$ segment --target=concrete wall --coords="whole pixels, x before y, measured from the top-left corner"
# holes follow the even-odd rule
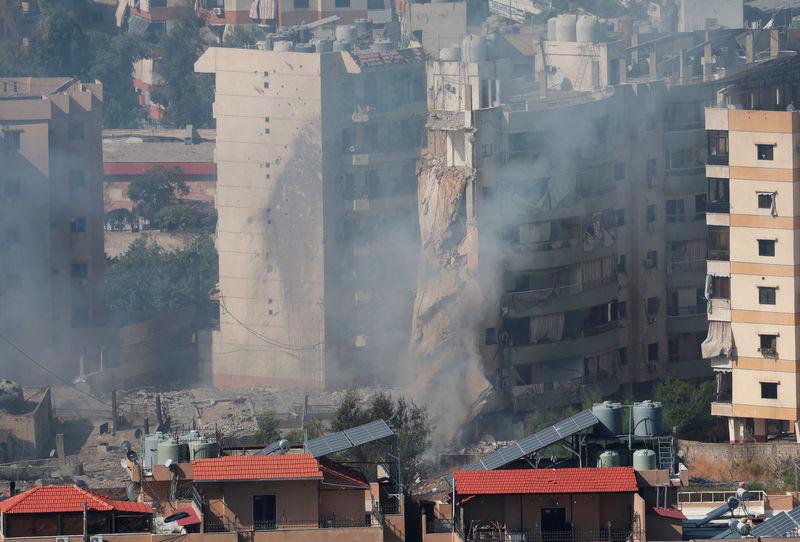
[[[405,8],[407,12],[407,32],[413,39],[417,39],[421,34],[422,46],[427,52],[437,56],[440,49],[455,45],[460,47],[463,38],[467,32],[467,2],[432,2],[430,3],[405,3]]]
[[[678,32],[690,32],[706,30],[710,26],[736,29],[744,27],[743,0],[681,0],[679,11]]]

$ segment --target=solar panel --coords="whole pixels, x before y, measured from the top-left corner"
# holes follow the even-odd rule
[[[784,537],[800,527],[796,521],[785,512],[780,512],[752,530],[752,535],[758,537]]]
[[[795,508],[787,512],[787,513],[791,519],[800,525],[800,508]]]
[[[384,420],[377,420],[376,421],[354,428],[345,430],[344,433],[352,443],[356,446],[384,438],[394,434],[392,430]]]
[[[269,445],[258,451],[255,455],[269,455],[281,449],[281,441],[277,441]]]
[[[491,470],[501,467],[527,455],[546,447],[556,442],[593,426],[600,422],[589,410],[585,410],[550,427],[526,437],[503,448],[466,467],[461,470]]]
[[[306,450],[314,457],[319,457],[338,452],[357,446],[371,442],[390,436],[395,434],[385,421],[381,420],[377,420],[367,424],[310,440],[306,446]]]

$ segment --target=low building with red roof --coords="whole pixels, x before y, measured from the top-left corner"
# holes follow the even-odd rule
[[[610,467],[606,468],[574,468],[476,471],[458,471],[453,474],[455,505],[463,520],[464,530],[476,536],[480,534],[518,539],[539,540],[543,536],[558,536],[557,533],[582,533],[595,540],[625,540],[635,529],[634,510],[644,510],[634,469],[629,467]]]
[[[83,513],[85,505],[87,512],[87,529],[89,534],[151,533],[153,510],[151,505],[145,503],[114,500],[76,486],[39,486],[10,497],[0,502],[0,515],[2,519],[2,533],[4,538],[81,535],[83,531]]]

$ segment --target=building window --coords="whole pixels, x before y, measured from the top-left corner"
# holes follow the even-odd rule
[[[88,265],[83,262],[77,262],[71,264],[70,275],[73,280],[85,280],[88,276]]]
[[[657,250],[652,250],[647,252],[645,262],[645,267],[652,268],[657,268]]]
[[[368,0],[367,3],[367,9],[370,10],[381,10],[385,9],[385,7],[384,0]]]
[[[89,306],[78,306],[72,308],[72,320],[71,318],[72,327],[87,327],[89,324]]]
[[[68,125],[68,136],[70,140],[84,140],[84,123],[79,121],[70,121]]]
[[[763,334],[759,336],[759,343],[760,345],[758,350],[762,355],[767,356],[772,356],[776,355],[777,351],[777,335],[771,334]]]
[[[758,248],[759,256],[764,256],[775,257],[775,248],[776,240],[763,240],[759,239],[758,242]]]
[[[350,0],[335,0],[335,7],[338,8],[349,8],[350,6]]]
[[[761,392],[761,399],[778,399],[778,383],[772,382],[760,382]]]
[[[649,297],[646,301],[646,312],[649,317],[653,317],[657,316],[660,306],[660,297]]]
[[[86,233],[86,217],[72,217],[70,220],[70,229],[71,233]]]
[[[276,495],[255,495],[253,498],[253,526],[254,530],[273,530],[277,528]]]
[[[4,184],[4,195],[7,197],[21,197],[21,183],[19,179],[14,178],[6,180]]]
[[[685,207],[683,199],[666,200],[666,219],[668,223],[672,223],[685,222],[686,217],[685,214]]]
[[[653,363],[658,363],[659,357],[659,343],[655,342],[657,343],[652,343],[648,344],[648,362]]]
[[[648,158],[646,164],[646,178],[648,186],[656,186],[657,182],[657,161],[653,158]]]
[[[705,216],[707,209],[707,198],[706,194],[696,194],[695,197],[695,210],[694,221],[700,221],[705,220]]]
[[[626,365],[627,363],[627,349],[628,348],[624,347],[618,350],[618,354],[619,362],[620,365]]]
[[[656,213],[657,215],[656,205],[648,205],[646,209],[646,221],[651,224],[656,222]]]
[[[617,260],[617,264],[616,269],[617,273],[626,273],[627,271],[627,260],[626,255],[622,254],[623,255],[618,255]]]
[[[711,299],[730,299],[730,277],[711,276]]]
[[[776,297],[777,287],[758,287],[759,297],[759,304],[764,305],[776,305]]]
[[[490,328],[485,328],[485,339],[484,343],[486,346],[497,345],[497,337],[496,328],[492,327]]]
[[[625,224],[625,210],[623,209],[616,209],[615,212],[616,225],[619,226],[624,226]]]
[[[767,144],[757,144],[757,156],[758,160],[768,161],[772,161],[774,158],[774,149],[775,145]]]
[[[708,131],[708,163],[714,165],[724,165],[728,164],[728,131]]]
[[[730,208],[729,183],[729,179],[719,178],[708,178],[707,201],[707,207],[710,212],[728,213]]]
[[[726,226],[708,226],[708,243],[707,247],[708,251],[708,259],[712,260],[723,261],[729,260],[730,240],[730,229]]]
[[[7,131],[3,133],[3,145],[5,150],[12,151],[19,150],[21,147],[21,132],[17,131]]]
[[[763,209],[771,209],[773,205],[775,193],[758,193],[757,196],[758,208]]]
[[[69,180],[70,188],[76,189],[77,188],[82,188],[86,185],[85,176],[83,170],[77,169],[71,169],[69,172]]]

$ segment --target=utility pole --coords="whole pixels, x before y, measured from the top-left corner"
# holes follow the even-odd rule
[[[113,389],[111,393],[112,424],[111,425],[111,434],[114,435],[117,430],[118,421],[119,417],[118,414],[117,391],[116,389]]]

